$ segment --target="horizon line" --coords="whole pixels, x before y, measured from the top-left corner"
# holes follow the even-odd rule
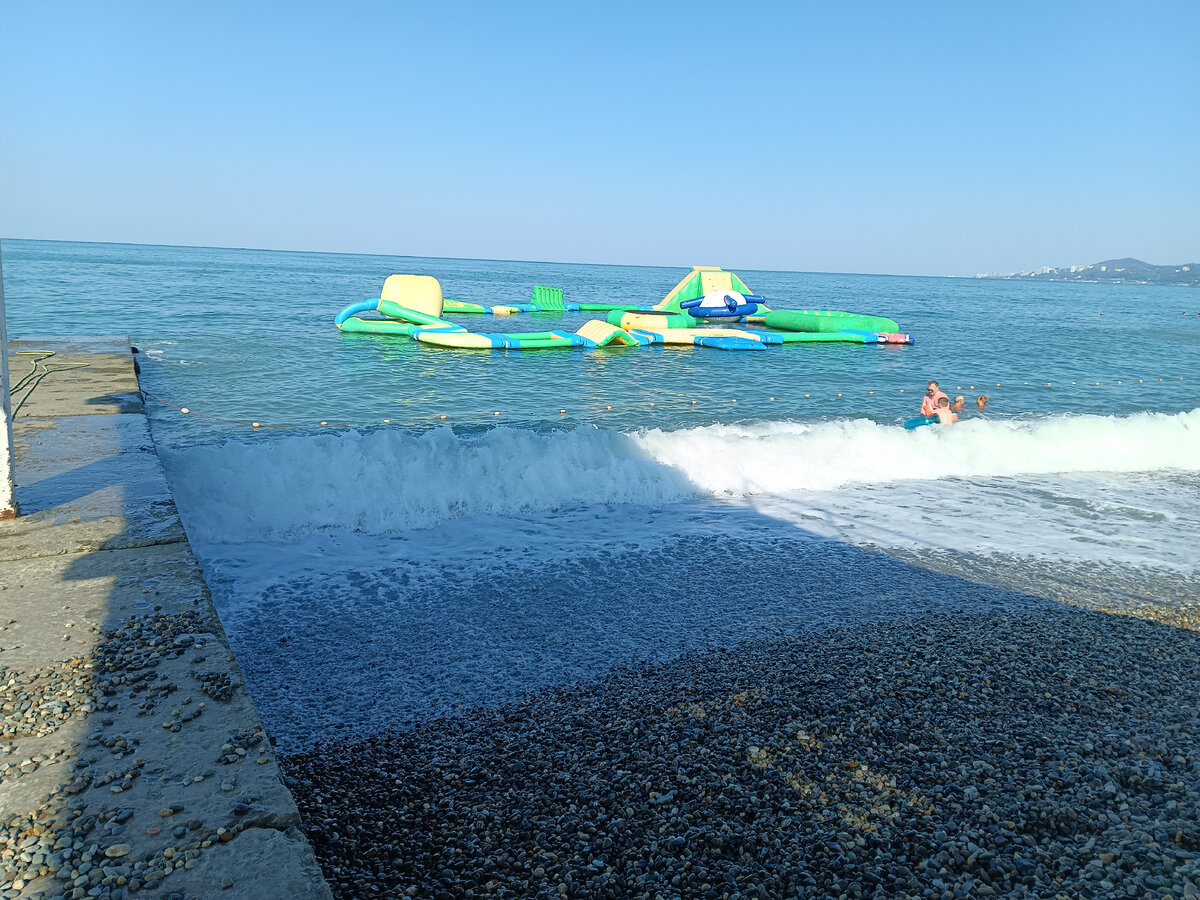
[[[670,269],[687,268],[692,266],[661,264],[608,263],[554,260],[515,259],[495,257],[422,256],[416,255],[375,253],[359,251],[305,250],[281,248],[232,247],[228,246],[133,242],[125,241],[75,240],[52,238],[0,237],[0,241],[14,241],[173,248],[180,249],[207,249],[244,252],[299,253],[394,258],[523,263],[541,265],[586,265],[640,268]],[[875,273],[779,269],[747,267],[743,271],[794,274],[851,275],[862,277],[898,277],[964,279],[977,280],[980,275],[935,275],[904,273]]]

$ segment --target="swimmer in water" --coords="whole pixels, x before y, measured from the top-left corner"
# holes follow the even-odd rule
[[[952,411],[948,398],[943,394],[938,400],[934,412],[939,424],[944,425],[952,425],[957,421],[958,417],[957,413]]]
[[[923,416],[934,416],[939,398],[945,398],[946,394],[940,390],[938,382],[934,381],[929,381],[927,387],[927,394],[923,397],[920,414]]]

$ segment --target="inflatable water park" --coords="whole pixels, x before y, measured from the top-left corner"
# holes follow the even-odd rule
[[[838,311],[771,309],[763,296],[755,295],[736,274],[714,267],[695,266],[660,302],[650,305],[564,302],[562,289],[534,286],[530,302],[489,306],[444,298],[439,280],[429,275],[393,274],[386,279],[378,297],[349,305],[334,320],[341,332],[405,336],[424,344],[445,348],[524,350],[584,347],[589,349],[652,346],[692,346],[731,351],[762,351],[771,346],[806,343],[912,344],[914,339],[889,318]],[[448,315],[510,315],[528,312],[607,312],[606,319],[590,319],[574,332],[564,330],[506,333],[472,331],[444,317]]]

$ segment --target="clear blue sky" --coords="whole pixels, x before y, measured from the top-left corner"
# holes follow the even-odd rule
[[[1159,264],[1200,261],[1200,3],[897,3],[453,3],[51,2],[12,0],[0,7],[0,234],[11,237],[616,263],[924,274],[964,274],[1086,263],[1128,254]]]

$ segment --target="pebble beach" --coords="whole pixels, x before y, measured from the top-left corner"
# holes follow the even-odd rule
[[[921,897],[1177,898],[1195,896],[1200,880],[1200,635],[1194,595],[1160,617],[1051,601],[953,615],[917,615],[750,643],[658,664],[618,669],[599,681],[544,691],[518,702],[353,741],[322,743],[280,761],[329,884],[336,897],[656,898]]]

